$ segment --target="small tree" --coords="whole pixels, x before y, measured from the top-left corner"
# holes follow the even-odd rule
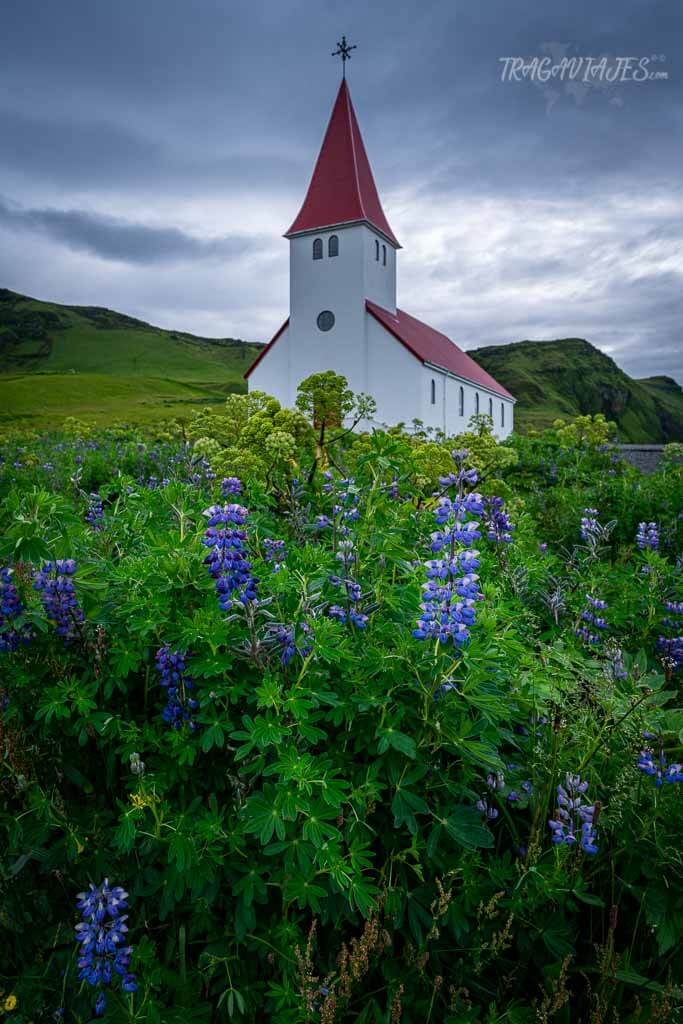
[[[332,371],[327,371],[311,375],[299,384],[296,407],[311,420],[317,433],[315,459],[308,478],[312,478],[317,466],[326,464],[327,460],[334,461],[330,455],[330,445],[339,441],[354,430],[362,420],[372,418],[376,411],[376,402],[369,396],[361,394],[356,396],[348,386],[347,378]],[[334,428],[343,428],[344,420],[350,420],[348,426],[340,433],[330,434]]]

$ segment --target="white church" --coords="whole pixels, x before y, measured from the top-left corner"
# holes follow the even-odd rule
[[[513,396],[444,334],[396,307],[396,266],[399,243],[384,214],[351,100],[345,77],[340,87],[304,203],[286,235],[290,245],[290,315],[245,374],[249,389],[267,392],[287,407],[293,407],[300,382],[313,373],[332,370],[347,377],[351,390],[371,395],[377,402],[376,425],[410,424],[414,418],[451,435],[465,430],[472,415],[479,413],[491,416],[495,435],[502,439],[513,430]]]

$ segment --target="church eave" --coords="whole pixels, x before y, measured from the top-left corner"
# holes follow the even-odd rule
[[[426,368],[432,369],[462,383],[467,384],[496,397],[516,404],[517,399],[508,394],[503,394],[502,391],[496,391],[486,385],[467,377],[455,373],[451,370],[436,363],[421,359],[417,356]]]

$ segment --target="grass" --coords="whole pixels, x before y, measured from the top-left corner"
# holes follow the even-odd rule
[[[161,418],[188,418],[192,408],[221,401],[228,392],[246,389],[243,375],[260,348],[238,339],[205,339],[185,333],[160,329],[130,317],[98,307],[65,306],[36,300],[0,289],[0,425],[44,426],[72,415],[103,424],[119,419],[142,424]]]

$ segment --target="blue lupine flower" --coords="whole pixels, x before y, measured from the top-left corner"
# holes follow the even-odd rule
[[[194,682],[186,671],[187,665],[186,656],[180,652],[172,652],[167,644],[157,651],[155,658],[157,668],[160,674],[160,685],[167,690],[167,703],[162,713],[162,719],[178,731],[186,722],[192,732],[198,727],[191,717],[199,706],[198,702],[189,695],[189,691],[194,690]]]
[[[107,878],[98,886],[90,885],[89,892],[78,893],[77,906],[83,919],[76,926],[76,939],[80,946],[77,964],[79,978],[98,990],[95,1006],[95,1014],[101,1017],[106,1007],[105,989],[117,978],[122,992],[135,992],[137,988],[136,977],[129,970],[132,947],[126,944],[128,915],[122,912],[128,908],[128,893],[120,886],[111,887]]]
[[[13,580],[12,571],[8,568],[1,568],[0,573],[0,652],[12,652],[17,650],[20,644],[29,642],[32,636],[32,630],[27,624],[17,625],[16,620],[21,618],[26,610],[20,598]]]
[[[656,648],[657,652],[665,666],[672,672],[678,670],[683,664],[683,635],[662,635],[657,639]],[[680,616],[683,616],[683,602],[667,601],[664,604],[665,609],[669,614],[661,619],[661,625],[667,632],[672,633],[680,628]]]
[[[76,562],[72,559],[46,562],[36,576],[34,588],[41,593],[41,599],[46,615],[54,624],[56,634],[64,639],[66,644],[78,636],[81,624],[84,620],[84,615],[78,603],[73,580],[76,570]]]
[[[580,775],[569,774],[565,775],[565,785],[558,785],[558,807],[555,818],[548,822],[552,835],[552,842],[557,845],[564,844],[571,846],[578,842],[583,852],[589,854],[597,854],[597,806],[584,804],[583,797],[588,788],[588,781],[582,781]]]
[[[499,497],[484,498],[484,524],[487,529],[487,537],[497,544],[512,542],[512,533],[515,528],[505,510],[503,499]]]
[[[636,538],[637,545],[642,550],[648,549],[657,550],[659,543],[658,525],[654,522],[640,522],[638,525],[638,530]]]
[[[637,764],[638,768],[646,774],[654,778],[656,787],[660,787],[665,783],[672,783],[683,782],[683,765],[676,763],[669,764],[662,746],[660,748],[659,756],[656,761],[650,750],[641,751]]]
[[[222,480],[221,487],[221,492],[223,497],[239,495],[242,493],[242,484],[240,479],[236,477],[227,477]]]
[[[215,588],[218,595],[220,608],[224,611],[230,610],[236,602],[244,606],[257,599],[257,578],[252,575],[251,564],[245,554],[247,534],[243,528],[249,515],[247,509],[237,504],[213,505],[202,513],[208,518],[208,526],[202,543],[211,549],[204,561],[210,574],[216,579]]]
[[[587,541],[594,537],[599,532],[599,524],[597,518],[599,514],[597,509],[591,508],[584,508],[580,524],[580,530],[581,538]]]
[[[477,809],[485,816],[486,820],[491,821],[495,820],[499,815],[499,811],[494,807],[490,806],[485,798],[480,798],[475,805]]]
[[[278,572],[286,560],[287,554],[285,541],[281,539],[277,539],[265,538],[263,542],[265,551],[265,561],[271,563],[273,567],[273,572]]]
[[[280,650],[280,662],[285,666],[289,664],[296,655],[304,659],[311,653],[313,646],[310,640],[297,644],[295,627],[282,624],[272,624],[269,628],[270,636],[274,646]],[[310,637],[311,629],[305,622],[301,628],[305,636]]]
[[[586,603],[586,607],[581,614],[581,620],[588,625],[580,625],[575,631],[575,635],[586,643],[593,644],[599,643],[601,639],[600,634],[593,632],[594,629],[603,630],[607,629],[607,621],[595,612],[605,610],[608,606],[606,602],[587,593],[585,596]]]
[[[104,512],[102,500],[96,493],[90,495],[88,508],[85,515],[85,519],[94,531],[101,531],[104,527]]]

